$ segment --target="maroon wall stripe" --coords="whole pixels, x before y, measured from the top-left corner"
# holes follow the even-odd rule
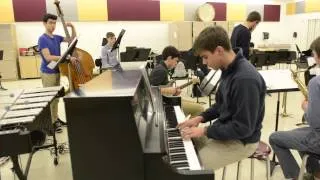
[[[46,12],[46,5],[45,0],[13,0],[13,7],[15,20],[16,22],[31,21],[42,21],[42,18],[43,16]]]
[[[280,21],[280,9],[281,9],[280,5],[264,5],[264,21]]]
[[[215,11],[215,16],[214,21],[226,21],[226,11],[227,13],[226,3],[212,2],[207,2],[210,4],[214,7]]]
[[[120,21],[125,20],[123,21],[129,20],[127,21],[142,20],[152,20],[159,21],[160,19],[160,0],[107,0],[108,8],[108,17],[109,21]]]

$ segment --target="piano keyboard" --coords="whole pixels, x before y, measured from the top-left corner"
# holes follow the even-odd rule
[[[170,165],[175,168],[179,170],[200,170],[202,169],[199,162],[198,157],[195,151],[193,144],[191,140],[186,140],[182,139],[180,132],[178,129],[176,129],[177,124],[182,122],[185,120],[185,116],[180,107],[181,106],[175,106],[173,107],[166,107],[166,113],[168,121],[167,122],[166,133],[168,141],[168,150]]]

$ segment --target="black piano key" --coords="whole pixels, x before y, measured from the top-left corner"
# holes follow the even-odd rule
[[[175,143],[169,143],[169,148],[173,148],[184,147],[183,144]]]
[[[178,157],[174,158],[170,158],[171,163],[173,161],[186,161],[187,159],[183,157]]]
[[[172,163],[171,166],[173,166],[175,168],[188,167],[189,167],[189,166],[188,162],[178,162],[176,163]]]
[[[187,160],[187,158],[186,154],[175,154],[173,155],[169,155],[170,159],[173,158],[184,158],[184,160]]]
[[[167,140],[169,141],[167,142],[172,143],[176,143],[183,144],[183,143],[182,139],[178,139],[172,138]]]
[[[169,149],[169,154],[174,153],[185,153],[185,149],[184,148],[180,148],[178,149]]]
[[[172,139],[168,140],[169,144],[173,144],[180,145],[182,147],[184,147],[182,139]]]

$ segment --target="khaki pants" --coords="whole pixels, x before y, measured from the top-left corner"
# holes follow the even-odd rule
[[[43,87],[47,87],[58,86],[60,85],[60,75],[59,73],[55,74],[53,74],[41,73],[41,75]],[[58,118],[58,107],[59,99],[57,98],[56,97],[50,105],[51,111],[52,122],[55,122]]]
[[[188,114],[190,114],[192,118],[193,117],[200,115],[204,110],[203,106],[195,102],[190,101],[182,98],[181,101],[181,105],[182,109],[186,116],[190,115]]]
[[[195,146],[198,151],[200,160],[205,169],[211,169],[216,170],[225,166],[236,162],[249,157],[250,156],[255,152],[258,145],[258,141],[257,143],[248,144],[244,145],[240,140],[231,140],[223,141],[211,139],[205,136],[203,137],[193,139],[195,144]]]

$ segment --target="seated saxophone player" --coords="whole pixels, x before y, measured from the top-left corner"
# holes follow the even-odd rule
[[[304,112],[304,116],[308,123],[309,127],[298,128],[293,130],[287,131],[280,131],[272,133],[269,139],[270,144],[272,147],[279,161],[281,167],[284,174],[285,178],[290,179],[297,179],[299,174],[299,167],[297,163],[290,150],[295,150],[299,151],[300,155],[303,155],[302,152],[309,152],[317,154],[320,154],[320,113],[319,109],[320,103],[320,76],[317,76],[310,80],[308,85],[308,89],[300,89],[304,92],[308,92],[307,99],[303,100],[301,106]],[[305,179],[320,179],[320,171],[319,163],[315,160],[309,158],[307,165],[307,170],[310,174],[305,174]],[[316,63],[320,65],[320,36],[317,39],[313,41],[311,47]]]
[[[161,90],[161,94],[166,95],[171,95],[176,96],[180,95],[181,91],[181,89],[180,88],[172,87],[168,87],[169,83],[168,76],[169,70],[174,68],[177,64],[179,60],[180,53],[179,52],[175,47],[171,46],[167,46],[163,51],[162,53],[163,59],[152,71],[150,75],[150,81],[151,85],[156,86],[162,86],[160,90]],[[199,115],[203,110],[203,106],[199,104],[194,102],[183,99],[181,101],[183,112],[188,115],[195,116]]]
[[[255,68],[244,56],[240,48],[232,49],[230,41],[227,33],[221,26],[215,26],[204,29],[197,38],[193,45],[196,53],[200,55],[204,63],[215,70],[221,69],[222,72],[220,84],[215,99],[215,104],[208,109],[199,116],[187,120],[178,125],[183,138],[187,139],[193,138],[197,150],[201,161],[205,169],[211,169],[216,170],[230,164],[249,157],[255,152],[261,135],[262,121],[264,116],[266,87],[265,83],[262,77]],[[208,122],[216,119],[209,127],[199,126],[199,124]]]

